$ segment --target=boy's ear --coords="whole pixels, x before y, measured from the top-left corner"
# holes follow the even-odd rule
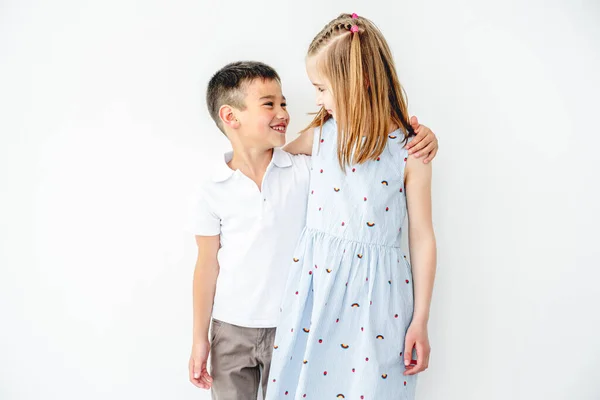
[[[237,129],[240,124],[237,118],[236,114],[236,110],[232,107],[228,105],[223,105],[219,110],[219,116],[223,124],[233,129]]]

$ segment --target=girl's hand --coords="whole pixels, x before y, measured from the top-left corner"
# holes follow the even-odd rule
[[[406,335],[405,341],[404,360],[406,368],[404,375],[414,375],[423,371],[428,368],[430,353],[431,349],[429,343],[427,328],[427,324],[411,323]],[[416,360],[412,360],[413,348],[416,348],[417,358]]]
[[[210,344],[208,340],[198,343],[194,343],[192,349],[191,356],[189,362],[189,378],[191,383],[200,388],[205,389],[210,389],[212,385],[213,379],[209,374],[207,370],[207,362],[210,351]]]
[[[420,158],[422,156],[426,156],[423,163],[428,163],[436,156],[438,149],[438,140],[435,134],[428,127],[419,124],[417,117],[413,116],[410,121],[412,127],[416,134],[413,140],[406,145],[406,147],[409,151],[409,155],[414,153],[416,158]]]

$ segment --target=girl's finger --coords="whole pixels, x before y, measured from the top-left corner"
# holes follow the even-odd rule
[[[410,366],[412,357],[413,349],[415,342],[412,340],[406,340],[405,344],[404,355],[404,363],[406,367]]]
[[[407,366],[404,375],[408,376],[417,374],[425,369],[424,366],[426,362],[426,356],[423,351],[423,347],[416,341],[415,346],[417,355],[416,358],[416,364],[412,364],[409,366]]]
[[[417,365],[415,369],[415,373],[418,373],[423,371],[427,368],[428,364],[428,352],[425,351],[425,347],[422,343],[418,342],[416,343],[417,355],[417,361],[418,359]]]

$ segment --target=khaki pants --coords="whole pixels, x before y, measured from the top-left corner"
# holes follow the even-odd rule
[[[211,374],[213,378],[212,395],[212,400],[257,400],[259,388],[261,386],[263,399],[266,393],[276,328],[250,328],[233,325],[213,319],[211,334]]]

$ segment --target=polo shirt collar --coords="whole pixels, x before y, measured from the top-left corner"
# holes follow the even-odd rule
[[[229,179],[235,172],[226,164],[231,160],[233,156],[233,151],[225,152],[222,162],[218,163],[216,170],[213,175],[213,181],[218,182],[223,182]],[[288,153],[276,147],[273,152],[273,156],[271,162],[274,165],[279,168],[286,168],[292,166],[292,156]]]

